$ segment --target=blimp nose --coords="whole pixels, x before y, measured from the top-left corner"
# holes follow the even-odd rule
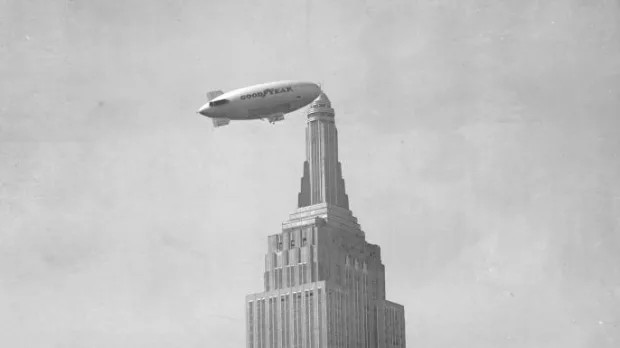
[[[312,84],[312,93],[314,96],[314,98],[318,97],[321,93],[321,86],[318,84]]]
[[[209,105],[207,104],[203,106],[196,112],[204,116],[208,116],[208,113]]]

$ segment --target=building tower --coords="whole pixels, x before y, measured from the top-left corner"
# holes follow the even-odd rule
[[[268,249],[265,259],[264,292],[246,296],[246,336],[247,348],[380,348],[405,347],[404,306],[385,300],[385,274],[378,246],[366,242],[364,233],[350,210],[338,156],[337,131],[330,100],[322,93],[311,105],[307,115],[306,138],[306,158],[297,208],[282,225],[282,232],[268,237]]]

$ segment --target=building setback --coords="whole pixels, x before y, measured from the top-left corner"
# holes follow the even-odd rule
[[[298,208],[282,225],[282,232],[268,237],[268,249],[265,257],[264,292],[246,296],[246,348],[330,348],[334,347],[359,348],[378,348],[405,347],[405,331],[404,306],[385,300],[385,271],[381,258],[379,246],[366,242],[364,233],[350,210],[338,156],[337,131],[330,102],[325,94],[321,94],[311,105],[307,115],[306,140],[306,158],[298,201]]]

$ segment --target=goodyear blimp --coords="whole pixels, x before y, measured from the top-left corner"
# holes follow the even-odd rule
[[[296,81],[277,81],[233,90],[225,93],[219,90],[206,93],[208,102],[199,109],[198,113],[212,119],[214,127],[220,127],[229,124],[231,120],[245,120],[262,119],[274,123],[284,119],[284,115],[299,109],[307,105],[317,98],[322,91],[316,83]]]

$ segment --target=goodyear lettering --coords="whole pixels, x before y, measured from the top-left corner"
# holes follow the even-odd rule
[[[266,89],[263,91],[245,95],[243,95],[239,98],[242,100],[255,98],[260,97],[264,98],[265,97],[269,95],[273,95],[275,94],[291,92],[293,91],[291,86],[286,86],[288,87],[273,89],[275,88]]]

